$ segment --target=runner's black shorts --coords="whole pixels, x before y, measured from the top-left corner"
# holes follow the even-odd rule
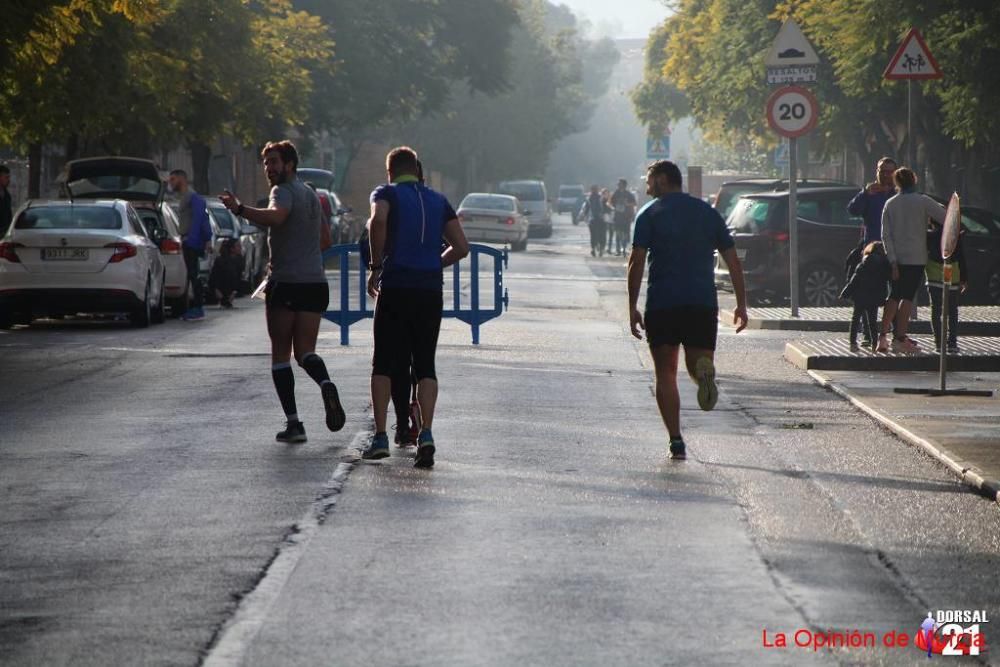
[[[296,312],[325,313],[329,305],[329,286],[327,282],[305,283],[269,282],[265,289],[266,299],[266,304],[269,309],[277,307],[282,308]]]
[[[401,376],[412,363],[413,374],[417,380],[436,379],[435,359],[443,309],[443,297],[441,289],[433,290],[393,288],[383,288],[376,303],[374,323],[374,342],[373,375],[394,377]]]
[[[923,280],[925,269],[925,265],[899,265],[899,280],[892,281],[891,288],[890,299],[897,301],[904,300],[912,302],[915,298]]]
[[[687,348],[696,348],[715,350],[717,341],[718,309],[701,306],[685,305],[659,310],[648,311],[644,316],[647,341],[651,349],[666,345],[676,346],[683,345]]]

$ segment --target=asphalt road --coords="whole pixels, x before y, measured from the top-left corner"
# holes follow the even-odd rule
[[[415,470],[405,450],[382,463],[358,463],[353,449],[371,426],[366,393],[371,323],[356,326],[350,348],[340,348],[336,329],[325,327],[320,346],[345,398],[350,423],[342,434],[324,433],[318,394],[304,373],[297,373],[299,401],[311,442],[294,448],[273,442],[282,420],[271,385],[261,308],[242,299],[236,312],[210,312],[209,321],[135,331],[113,323],[61,322],[0,334],[0,665],[249,664],[253,665],[916,664],[927,659],[914,648],[824,650],[765,648],[762,635],[809,630],[914,633],[929,609],[1000,609],[996,578],[1000,532],[997,506],[969,492],[932,460],[894,438],[780,358],[788,332],[721,333],[718,360],[722,398],[712,414],[696,410],[692,384],[682,381],[688,462],[667,461],[665,436],[652,398],[649,353],[626,334],[623,259],[591,259],[582,229],[562,219],[553,238],[512,256],[508,272],[511,311],[483,328],[483,345],[470,347],[468,328],[447,322],[438,359],[443,395],[436,428],[438,466],[431,472]]]

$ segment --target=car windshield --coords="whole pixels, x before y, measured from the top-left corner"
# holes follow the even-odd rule
[[[234,222],[232,216],[227,209],[220,207],[208,207],[209,212],[220,228],[224,230],[231,231],[235,231]]]
[[[501,194],[513,196],[522,201],[541,201],[545,199],[544,189],[540,183],[503,183],[498,189]]]
[[[461,204],[460,208],[468,208],[510,212],[514,211],[514,201],[506,197],[480,196],[467,196]]]
[[[739,198],[734,201],[732,212],[727,220],[727,226],[735,233],[753,234],[761,233],[764,229],[771,212],[772,207],[777,204],[777,200],[767,199]]]
[[[573,197],[582,195],[584,191],[582,186],[561,186],[559,192],[559,197]]]
[[[723,185],[714,206],[724,218],[728,218],[732,212],[740,196],[745,194],[749,194],[766,190],[768,186],[756,184],[748,184],[735,183]]]
[[[71,230],[116,230],[121,228],[121,220],[116,209],[109,207],[98,206],[94,207],[64,206],[42,206],[28,209],[22,212],[15,224],[15,229],[27,230],[46,229]]]
[[[83,197],[109,193],[134,194],[142,198],[149,198],[158,195],[161,187],[160,182],[130,175],[106,175],[91,177],[72,181],[67,184],[68,188],[74,197]]]

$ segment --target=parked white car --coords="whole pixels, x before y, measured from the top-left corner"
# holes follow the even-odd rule
[[[143,222],[148,237],[159,246],[166,273],[166,304],[173,316],[178,317],[187,310],[189,291],[177,216],[164,201],[165,187],[156,164],[147,159],[116,156],[75,159],[66,164],[59,178],[61,196],[78,201],[85,199],[125,199],[133,205]]]
[[[489,243],[505,243],[510,245],[513,251],[527,250],[529,228],[529,222],[521,212],[518,200],[513,196],[483,193],[470,193],[462,201],[457,212],[465,234],[468,240]]]
[[[164,321],[165,269],[158,247],[148,236],[136,210],[125,200],[39,200],[28,202],[17,211],[10,229],[0,242],[0,328],[45,315],[64,315],[80,313],[127,313],[132,323],[139,328]]]

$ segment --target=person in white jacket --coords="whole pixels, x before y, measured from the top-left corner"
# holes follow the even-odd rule
[[[893,179],[898,192],[886,202],[882,216],[882,233],[885,250],[892,267],[892,283],[890,295],[884,309],[880,336],[877,348],[877,352],[888,352],[890,348],[888,337],[891,323],[895,320],[895,330],[891,348],[893,352],[912,353],[919,351],[918,345],[906,336],[914,299],[921,284],[927,259],[927,248],[926,241],[929,218],[943,223],[945,215],[945,208],[929,197],[916,191],[917,178],[912,170],[902,166],[894,172]]]

